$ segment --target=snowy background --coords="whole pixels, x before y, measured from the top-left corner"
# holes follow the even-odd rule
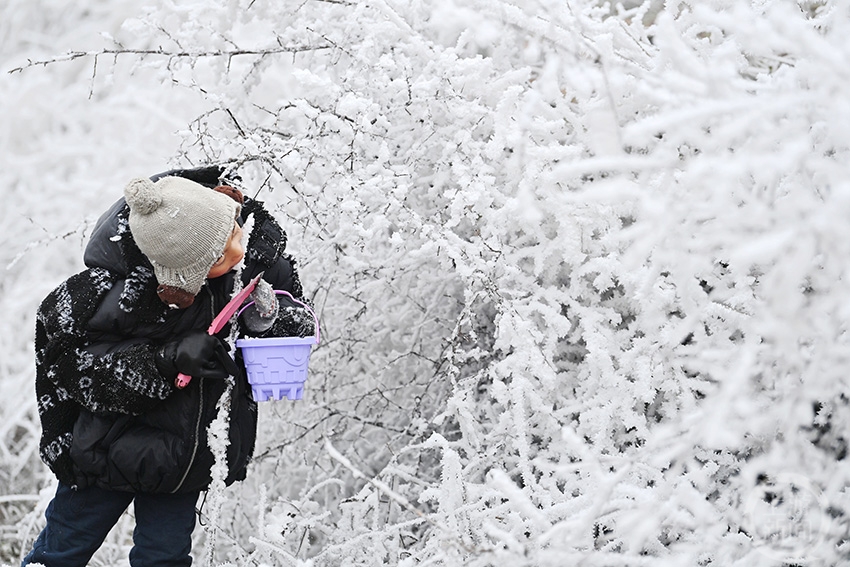
[[[308,298],[321,316],[324,340],[313,356],[304,401],[263,403],[257,454],[246,482],[208,494],[195,548],[196,562],[207,565],[682,566],[840,565],[850,563],[848,482],[850,259],[850,10],[843,0],[675,0],[606,4],[590,0],[198,0],[129,1],[5,0],[0,8],[0,166],[4,207],[0,208],[0,563],[17,564],[39,531],[55,481],[39,460],[32,345],[35,307],[47,292],[81,267],[81,253],[94,222],[134,176],[209,162],[228,163],[286,226]],[[93,564],[125,566],[133,519],[128,513],[111,534]]]

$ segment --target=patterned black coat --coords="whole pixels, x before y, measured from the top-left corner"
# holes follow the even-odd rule
[[[207,427],[217,414],[216,405],[225,390],[225,381],[195,377],[185,389],[177,390],[170,379],[159,374],[152,355],[157,347],[193,329],[206,329],[234,292],[236,272],[208,281],[189,308],[181,310],[170,309],[158,299],[152,267],[133,241],[128,224],[129,209],[122,199],[101,217],[84,254],[88,269],[69,278],[43,300],[36,317],[36,391],[43,430],[39,454],[61,482],[73,486],[96,485],[107,489],[138,492],[174,492],[206,489],[214,459],[207,442]],[[301,287],[291,259],[284,254],[286,235],[259,202],[246,200],[242,217],[254,216],[254,226],[247,244],[243,282],[262,270],[272,286],[301,297]],[[257,409],[244,375],[238,376],[231,394],[227,484],[244,478],[256,437]],[[229,324],[219,336],[230,337]],[[237,364],[243,367],[237,351]]]

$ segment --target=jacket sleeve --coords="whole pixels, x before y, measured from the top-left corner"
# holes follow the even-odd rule
[[[247,199],[243,208],[243,217],[254,216],[254,226],[249,237],[246,250],[245,268],[242,275],[244,285],[260,272],[264,272],[263,279],[269,282],[275,290],[286,290],[299,299],[304,295],[294,260],[285,251],[287,240],[287,235],[274,218],[265,208],[263,202]]]
[[[167,397],[174,389],[173,383],[159,373],[153,361],[153,346],[143,342],[128,342],[120,348],[107,351],[92,347],[86,331],[87,323],[114,282],[108,271],[96,268],[87,270],[70,278],[45,298],[38,310],[36,325],[37,336],[36,363],[50,381],[54,383],[62,394],[76,401],[91,412],[113,412],[136,414],[146,411]]]
[[[246,265],[242,275],[245,284],[258,273],[264,272],[263,279],[271,284],[273,289],[286,291],[301,302],[308,303],[303,296],[303,290],[294,259],[285,252],[287,239],[284,231],[273,217],[268,213],[260,202],[247,199],[242,213],[254,216],[254,227],[249,238],[246,253]],[[247,325],[242,325],[248,335],[261,338],[268,337],[309,336],[316,332],[313,316],[296,303],[281,295],[278,299],[280,308],[277,318],[270,328],[261,332],[250,331]]]

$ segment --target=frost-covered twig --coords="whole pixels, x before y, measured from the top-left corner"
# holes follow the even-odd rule
[[[449,539],[467,552],[472,553],[476,551],[471,545],[462,540],[459,535],[448,530],[446,526],[436,522],[431,518],[413,505],[407,498],[392,489],[390,486],[376,478],[368,476],[351,463],[351,461],[334,448],[329,439],[325,438],[325,449],[330,456],[346,468],[357,478],[364,480],[406,510],[414,514],[421,520],[444,533]]]
[[[215,458],[211,473],[211,482],[207,492],[208,514],[209,522],[204,526],[207,536],[206,566],[210,567],[214,564],[215,550],[221,506],[224,500],[225,480],[227,473],[227,450],[229,443],[229,417],[230,401],[233,385],[230,379],[217,405],[218,412],[208,429],[208,442]]]
[[[330,456],[350,471],[355,477],[366,481],[380,491],[407,510],[414,514],[425,521],[437,527],[439,526],[434,523],[426,515],[413,505],[403,496],[394,491],[385,483],[375,478],[371,478],[366,475],[351,463],[352,462],[334,448],[329,439],[325,438],[325,449]]]
[[[72,236],[79,235],[83,235],[88,229],[93,222],[86,220],[76,228],[59,235],[50,235],[37,241],[29,242],[6,266],[7,270],[12,269],[27,253],[36,248],[50,243],[59,239],[66,239]]]
[[[166,57],[170,60],[186,58],[190,59],[213,58],[225,57],[230,58],[246,55],[251,56],[266,56],[287,53],[298,53],[332,48],[332,45],[298,45],[271,47],[260,49],[203,50],[193,51],[171,51],[162,48],[154,49],[108,48],[97,51],[71,51],[65,54],[48,59],[38,60],[29,60],[26,64],[10,69],[7,73],[17,73],[34,66],[45,66],[56,63],[71,61],[82,58],[94,58],[96,63],[98,57],[103,55],[120,56],[126,55],[145,56],[157,56]]]

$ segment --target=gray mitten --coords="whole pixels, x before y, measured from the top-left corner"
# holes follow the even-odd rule
[[[250,296],[254,303],[246,308],[242,315],[244,323],[250,331],[257,333],[261,333],[271,328],[277,318],[279,309],[279,304],[275,293],[271,285],[264,280],[260,280],[253,291]]]

